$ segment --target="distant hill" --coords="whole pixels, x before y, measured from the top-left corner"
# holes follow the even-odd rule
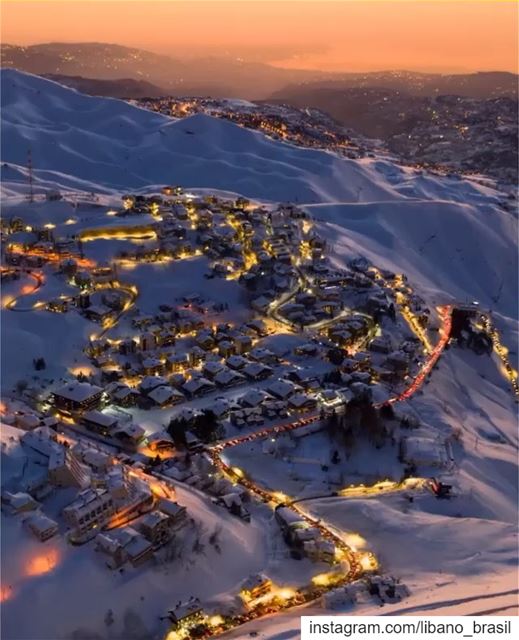
[[[305,81],[314,81],[328,76],[319,72],[280,69],[264,64],[241,61],[231,58],[202,58],[190,60],[183,60],[153,53],[149,51],[112,44],[98,43],[51,43],[23,47],[5,44],[1,48],[1,63],[3,67],[9,67],[40,75],[78,76],[106,80],[116,80],[127,78],[145,81],[163,88],[171,95],[210,95],[216,97],[230,97],[261,98],[289,84]]]
[[[80,76],[71,76],[55,74],[44,74],[44,77],[48,78],[63,85],[77,90],[88,95],[121,98],[129,98],[158,97],[167,95],[168,91],[144,80],[136,80],[132,78],[127,78],[108,80],[93,78],[87,78]]]
[[[279,68],[275,66],[228,57],[214,57],[190,59],[179,59],[136,48],[104,43],[46,43],[24,47],[6,44],[0,47],[2,67],[10,67],[40,75],[77,76],[92,79],[112,80],[129,79],[143,81],[165,89],[170,95],[186,95],[211,96],[216,98],[235,97],[250,99],[266,99],[271,96],[277,99],[296,99],[302,94],[324,90],[341,90],[349,88],[382,88],[406,92],[418,96],[450,94],[472,97],[517,96],[517,75],[499,72],[452,75],[429,74],[406,71],[387,71],[368,73],[330,73],[318,71]]]
[[[481,72],[466,74],[430,74],[406,71],[381,71],[383,72],[343,74],[339,77],[308,83],[291,85],[273,94],[271,98],[277,100],[297,100],[307,99],[318,94],[323,91],[330,93],[364,88],[395,91],[403,91],[410,95],[428,97],[440,95],[452,95],[477,98],[518,97],[518,75],[507,72]]]

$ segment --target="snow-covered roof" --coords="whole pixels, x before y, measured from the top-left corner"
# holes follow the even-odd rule
[[[24,520],[24,523],[37,533],[43,533],[51,529],[57,530],[58,526],[57,522],[56,522],[47,516],[41,513],[35,513]]]
[[[71,401],[78,402],[83,402],[102,392],[102,388],[91,384],[87,382],[72,382],[61,387],[53,392],[56,395]]]
[[[83,416],[84,420],[107,428],[111,428],[117,424],[118,420],[115,416],[109,415],[96,410],[92,410],[84,413]]]
[[[174,398],[178,400],[184,399],[184,396],[177,390],[170,387],[164,386],[159,386],[152,390],[148,395],[148,397],[158,404],[162,404]]]
[[[268,391],[277,397],[285,399],[295,392],[299,388],[295,384],[288,380],[277,380],[271,383],[267,389]]]
[[[189,380],[183,385],[183,389],[185,389],[188,393],[193,394],[197,393],[199,391],[204,388],[208,388],[216,386],[212,382],[202,377],[200,378],[193,378]]]

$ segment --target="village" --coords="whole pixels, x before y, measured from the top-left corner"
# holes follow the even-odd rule
[[[176,186],[164,186],[159,193],[123,194],[117,206],[74,201],[73,217],[38,226],[16,216],[2,220],[4,310],[78,319],[86,334],[81,364],[70,363],[68,374],[45,382],[46,358],[35,352],[33,380],[19,380],[2,403],[2,422],[11,432],[9,446],[22,448],[23,472],[4,484],[1,509],[43,544],[62,535],[70,545],[91,545],[108,571],[144,570],[197,536],[197,515],[179,497],[179,487],[201,494],[222,516],[247,525],[269,514],[290,560],[309,562],[305,582],[288,586],[261,572],[243,576],[238,606],[208,610],[196,595],[164,612],[170,640],[211,636],[265,614],[321,598],[325,609],[369,598],[391,603],[407,595],[406,587],[389,575],[377,575],[378,561],[370,550],[358,550],[297,504],[309,485],[315,493],[349,496],[348,492],[427,492],[440,499],[454,495],[451,479],[455,433],[433,430],[406,409],[406,400],[421,388],[452,336],[482,353],[497,348],[516,394],[518,385],[488,314],[474,306],[427,305],[404,276],[381,269],[362,256],[353,256],[346,267],[336,267],[310,216],[291,202],[274,205],[214,194],[191,194]],[[70,211],[66,194],[47,192],[43,203]],[[173,276],[161,281],[156,268],[182,266],[180,291]],[[81,208],[94,211],[95,227],[85,223],[77,230]],[[146,287],[164,287],[146,298]],[[389,463],[382,471],[378,450]]]

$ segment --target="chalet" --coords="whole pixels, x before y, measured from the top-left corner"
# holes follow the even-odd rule
[[[172,386],[178,389],[180,389],[186,381],[186,377],[181,373],[175,373],[170,376],[169,381]]]
[[[220,505],[225,507],[231,514],[236,516],[249,523],[251,518],[249,511],[243,506],[241,496],[237,493],[230,493],[225,495],[221,496],[216,499],[216,503]]]
[[[139,566],[148,560],[153,556],[153,544],[137,531],[131,527],[128,526],[120,529],[118,533],[125,533],[129,534],[129,540],[123,545],[128,559],[133,566]]]
[[[171,539],[173,533],[168,516],[160,511],[152,511],[141,517],[138,524],[138,529],[147,540],[152,543],[154,548],[158,548],[163,545]]]
[[[235,351],[238,355],[241,355],[248,352],[252,347],[252,341],[251,337],[246,335],[240,334],[234,339],[234,343]]]
[[[385,364],[395,371],[399,371],[403,373],[407,372],[409,365],[409,356],[402,351],[394,351],[388,355]]]
[[[222,420],[226,418],[229,414],[231,407],[229,401],[224,398],[219,398],[211,405],[211,409],[218,419]]]
[[[184,395],[177,390],[167,386],[162,385],[157,387],[148,393],[148,397],[157,405],[163,407],[169,405],[177,404],[185,400]]]
[[[147,357],[142,362],[142,366],[144,374],[149,376],[160,375],[164,372],[165,367],[163,363],[158,358],[152,357]]]
[[[53,392],[52,397],[56,408],[68,411],[85,411],[95,409],[100,405],[103,392],[103,389],[85,382],[74,382],[65,385]]]
[[[278,379],[269,385],[267,391],[272,395],[279,399],[285,400],[294,394],[301,389],[292,382],[288,380],[280,380]]]
[[[275,518],[281,528],[285,533],[288,532],[289,528],[297,524],[302,525],[306,525],[305,521],[302,518],[299,514],[285,506],[281,505],[275,508]]]
[[[126,445],[132,447],[136,447],[143,439],[145,435],[145,430],[138,425],[131,423],[126,423],[128,424],[121,425],[116,428],[113,433],[114,438],[118,439]]]
[[[246,381],[246,377],[237,372],[225,367],[218,374],[214,376],[214,382],[220,387],[226,388],[238,385]]]
[[[252,380],[261,380],[266,378],[272,375],[273,371],[271,368],[258,362],[254,362],[247,365],[241,369],[242,373]]]
[[[187,511],[185,507],[172,500],[163,498],[159,499],[157,507],[160,512],[165,515],[168,519],[169,526],[174,529],[178,529],[186,523],[187,519]]]
[[[249,602],[265,595],[272,590],[272,582],[268,577],[263,574],[256,574],[248,577],[242,584],[240,588],[240,596],[247,602]]]
[[[237,370],[241,370],[245,365],[249,363],[247,359],[239,355],[232,355],[226,359],[226,364],[229,368]]]
[[[263,337],[267,335],[267,330],[263,321],[264,320],[252,320],[245,325],[256,335],[260,337]]]
[[[121,383],[116,383],[117,385],[109,394],[110,398],[114,404],[124,407],[134,406],[139,395],[139,392],[135,389],[133,389],[126,385]]]
[[[448,450],[445,442],[439,439],[435,439],[427,436],[418,435],[402,438],[400,445],[400,454],[404,462],[418,466],[439,467],[446,466],[449,460]]]
[[[198,346],[195,345],[188,351],[187,356],[188,362],[190,366],[197,366],[200,362],[204,361],[206,356],[206,352]]]
[[[80,445],[81,448],[76,452],[76,448],[73,449],[74,453],[80,457],[83,463],[89,467],[95,472],[101,474],[106,474],[112,465],[112,459],[110,455],[89,447],[85,449]]]
[[[221,357],[227,358],[232,355],[235,351],[235,347],[232,341],[226,340],[222,340],[218,345],[218,352]]]
[[[246,407],[254,407],[258,406],[264,402],[265,400],[271,397],[265,392],[259,389],[249,389],[244,395],[240,397],[238,401],[241,406]]]
[[[118,530],[114,530],[98,534],[95,538],[96,545],[95,550],[103,553],[110,558],[105,562],[109,568],[114,569],[121,567],[127,560],[127,555],[121,542],[118,535]]]
[[[116,427],[118,423],[118,419],[115,417],[96,410],[92,410],[84,413],[81,420],[87,429],[104,436],[109,435]]]
[[[169,371],[176,373],[183,372],[187,368],[188,364],[188,360],[186,356],[174,353],[167,357],[166,362],[166,366]]]
[[[336,547],[331,541],[320,538],[315,540],[310,540],[303,542],[303,553],[314,562],[326,562],[332,565],[335,561]]]
[[[224,366],[221,362],[212,360],[205,363],[202,369],[203,374],[209,379],[214,379],[217,374],[224,370]]]
[[[192,626],[203,623],[205,619],[205,617],[199,600],[194,598],[185,603],[179,602],[176,607],[168,612],[170,619],[174,625],[186,627]]]
[[[159,376],[147,376],[142,379],[138,389],[144,394],[147,395],[156,388],[160,386],[168,386],[168,382],[165,377]]]
[[[159,431],[147,436],[147,443],[150,450],[154,452],[164,451],[169,450],[173,450],[175,447],[174,443],[170,435],[165,431]]]
[[[215,346],[216,343],[214,337],[208,332],[201,332],[195,337],[195,341],[198,346],[205,351],[212,350]]]
[[[288,398],[288,404],[290,408],[295,411],[304,412],[313,410],[316,406],[317,402],[314,397],[308,396],[302,393],[297,393]]]
[[[268,349],[257,347],[248,353],[250,358],[258,362],[271,364],[276,362],[276,357],[274,353]]]
[[[190,398],[203,395],[210,393],[215,389],[215,385],[211,382],[205,378],[201,377],[202,378],[192,378],[185,383],[182,388],[186,395]]]

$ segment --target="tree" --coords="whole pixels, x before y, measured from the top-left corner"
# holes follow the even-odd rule
[[[44,358],[42,357],[38,357],[40,358],[33,359],[33,365],[36,370],[44,370],[46,367],[46,363]]]
[[[370,403],[364,403],[361,408],[361,426],[366,432],[369,439],[378,447],[384,443],[385,437],[385,429],[382,421],[381,421],[377,411],[373,405]]]
[[[28,386],[28,382],[26,380],[22,379],[16,382],[15,387],[16,390],[19,395],[22,395],[25,390],[26,390]]]
[[[390,420],[394,419],[395,416],[393,408],[391,404],[383,404],[381,408],[380,409],[380,416],[386,419]]]
[[[211,409],[205,409],[194,418],[191,430],[202,442],[214,442],[217,438],[217,433],[219,425],[216,414]]]
[[[113,610],[109,609],[106,614],[104,620],[105,626],[109,627],[114,624],[114,617]]]
[[[186,430],[190,430],[190,423],[184,418],[181,417],[177,418],[172,418],[169,423],[167,430],[173,441],[176,446],[181,448],[186,446]]]
[[[332,348],[328,350],[327,355],[328,358],[331,363],[337,366],[340,366],[344,360],[344,353],[342,349],[336,348]]]

